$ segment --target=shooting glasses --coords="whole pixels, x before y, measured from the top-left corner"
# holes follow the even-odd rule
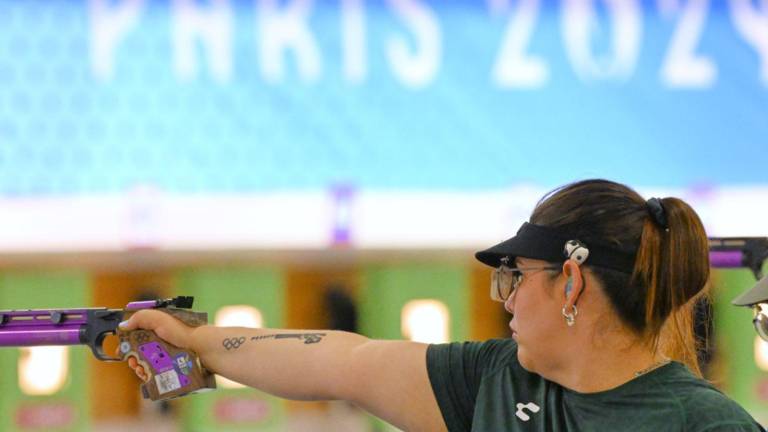
[[[768,342],[768,303],[762,303],[752,306],[754,307],[755,315],[753,321],[756,331],[762,339]]]
[[[490,296],[492,300],[500,302],[505,302],[523,281],[524,275],[546,270],[560,270],[562,266],[556,265],[537,266],[525,267],[509,267],[505,264],[508,262],[505,258],[500,266],[493,271],[492,275]]]

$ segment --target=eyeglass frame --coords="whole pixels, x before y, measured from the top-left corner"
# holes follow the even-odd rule
[[[502,260],[502,264],[498,267],[494,269],[491,278],[490,296],[492,300],[503,303],[507,301],[522,283],[526,274],[532,274],[540,271],[549,270],[561,270],[562,266],[553,264],[544,266],[518,267],[510,267],[506,264],[506,260]]]
[[[768,303],[758,303],[753,305],[755,315],[753,319],[753,324],[757,333],[764,341],[768,342]]]

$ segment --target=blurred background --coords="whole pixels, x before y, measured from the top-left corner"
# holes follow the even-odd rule
[[[214,324],[359,331],[367,336],[436,342],[508,336],[507,315],[488,296],[489,271],[474,262],[472,252],[513,235],[540,197],[553,188],[578,179],[600,177],[628,183],[646,196],[680,196],[697,208],[711,236],[768,236],[768,1],[764,0],[494,0],[480,1],[250,0],[0,0],[0,309],[96,307],[123,307],[128,301],[190,294]],[[0,349],[0,431],[99,431],[383,431],[391,428],[343,403],[290,403],[221,380],[217,391],[160,404],[141,401],[137,381],[124,364],[98,362],[85,347]],[[756,339],[749,310],[729,306],[730,300],[756,282],[749,270],[717,270],[713,278],[713,317],[707,377],[761,421],[768,422],[768,345]]]

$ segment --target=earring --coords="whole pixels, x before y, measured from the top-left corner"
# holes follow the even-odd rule
[[[575,323],[576,316],[578,315],[578,311],[576,306],[575,304],[571,306],[572,310],[571,314],[566,312],[566,308],[567,307],[563,306],[562,311],[562,315],[564,316],[566,323],[569,327],[572,327]]]

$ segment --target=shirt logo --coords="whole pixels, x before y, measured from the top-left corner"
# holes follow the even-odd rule
[[[532,402],[530,402],[526,404],[521,403],[517,403],[516,406],[517,410],[515,414],[517,417],[523,421],[530,421],[530,416],[523,410],[526,409],[534,413],[539,412],[540,408],[539,406]]]

